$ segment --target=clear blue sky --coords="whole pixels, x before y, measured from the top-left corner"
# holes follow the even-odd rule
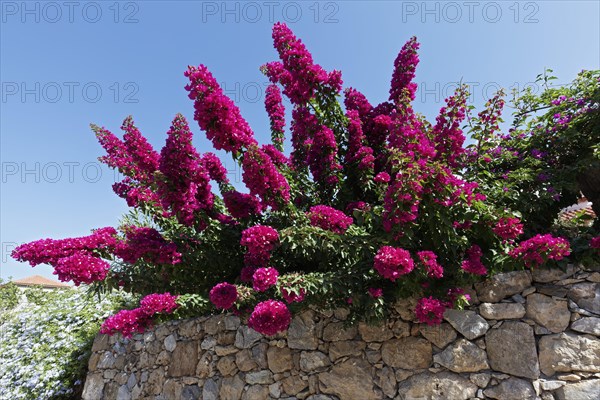
[[[37,273],[53,278],[50,267],[40,266],[33,269],[8,257],[14,245],[46,237],[59,238],[89,234],[91,228],[116,225],[126,209],[125,202],[112,193],[115,174],[95,161],[102,152],[88,126],[92,122],[118,133],[122,120],[130,113],[153,145],[160,150],[172,117],[180,111],[192,122],[193,107],[184,89],[186,65],[206,64],[238,104],[261,142],[269,140],[268,121],[262,102],[266,80],[257,69],[264,63],[276,59],[270,28],[275,21],[286,21],[312,52],[315,60],[327,69],[342,69],[344,84],[362,90],[374,104],[386,99],[394,60],[405,41],[415,34],[421,43],[416,109],[433,118],[456,81],[472,83],[472,101],[479,106],[498,86],[523,88],[547,67],[552,67],[562,83],[571,80],[580,69],[600,69],[600,8],[598,1],[511,1],[485,2],[361,1],[236,2],[210,1],[117,1],[76,2],[0,1],[1,161],[2,168],[0,230],[2,248],[1,279],[18,278]],[[198,150],[207,152],[211,147],[197,126],[193,125]],[[224,158],[234,181],[241,178],[230,159]]]

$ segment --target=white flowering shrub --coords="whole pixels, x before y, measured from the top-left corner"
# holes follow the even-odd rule
[[[55,291],[45,291],[40,288],[27,288],[23,292],[19,302],[10,307],[0,309],[0,399],[68,399],[79,398],[85,376],[92,343],[102,321],[116,309],[123,307],[126,300],[123,294],[117,293],[105,296],[101,300],[82,289],[71,289]],[[10,284],[0,288],[0,298],[8,290],[12,296],[14,288]]]

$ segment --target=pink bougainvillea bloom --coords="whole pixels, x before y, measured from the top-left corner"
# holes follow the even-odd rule
[[[282,173],[278,170],[273,161],[264,151],[256,147],[253,147],[245,152],[242,161],[242,169],[243,167],[242,179],[252,195],[261,198],[263,206],[270,206],[275,210],[279,209],[290,200],[290,187],[288,182]]]
[[[448,304],[432,297],[422,298],[418,301],[415,309],[415,313],[416,317],[419,322],[424,323],[431,326],[434,325],[438,325],[442,322],[444,313],[447,308],[448,308]]]
[[[79,252],[70,256],[59,259],[54,267],[54,272],[58,277],[60,281],[67,282],[71,280],[78,286],[82,283],[90,284],[96,281],[100,281],[104,280],[110,268],[110,264],[99,258],[83,252]]]
[[[543,235],[539,234],[529,239],[523,241],[515,248],[510,251],[509,255],[514,258],[519,258],[529,267],[537,267],[543,265],[549,260],[554,260],[558,261],[569,255],[571,251],[570,244],[566,239],[559,237],[554,237],[550,234]]]
[[[589,244],[590,248],[600,249],[600,236],[598,236],[591,239]]]
[[[260,214],[264,208],[259,199],[249,194],[242,193],[233,190],[222,193],[222,196],[226,207],[231,216],[237,219],[243,219],[251,216]]]
[[[394,281],[403,275],[410,273],[414,268],[414,262],[407,250],[390,246],[383,246],[378,251],[374,259],[374,269],[381,275],[389,280]]]
[[[226,309],[230,309],[238,298],[238,294],[236,286],[228,283],[224,282],[216,285],[212,288],[209,294],[209,300],[218,308]]]
[[[383,294],[383,289],[381,288],[375,288],[373,287],[368,289],[368,293],[374,298],[378,298],[382,296]]]
[[[442,267],[437,261],[437,256],[434,252],[430,251],[421,251],[417,253],[417,254],[421,263],[425,268],[427,272],[428,277],[432,278],[439,279],[443,277],[443,273],[444,271]]]
[[[308,215],[312,226],[316,226],[322,228],[322,229],[331,231],[335,233],[341,234],[345,233],[349,226],[353,224],[353,219],[343,213],[343,212],[328,206],[322,205],[318,205],[310,208]]]
[[[213,153],[208,152],[203,154],[201,158],[201,162],[211,179],[220,184],[230,183],[227,175],[227,169],[223,165],[218,157]]]
[[[224,150],[236,154],[245,148],[256,145],[254,134],[246,120],[242,116],[240,110],[230,98],[226,96],[217,81],[204,65],[196,67],[189,67],[185,74],[191,82],[186,86],[190,99],[194,100],[194,118],[198,123],[201,129],[205,131],[208,139],[212,141],[214,148],[218,150]]]
[[[258,268],[253,274],[252,281],[254,290],[259,292],[263,292],[267,290],[276,284],[279,275],[277,269],[270,267],[266,268]]]
[[[461,268],[467,272],[478,275],[487,275],[487,269],[481,261],[482,253],[481,249],[478,245],[473,245],[466,251],[466,259],[461,263]]]
[[[291,314],[287,307],[283,302],[274,300],[268,300],[257,304],[252,313],[248,321],[248,326],[258,332],[264,335],[269,336],[275,335],[276,333],[284,331],[288,328],[291,321]]]
[[[523,226],[518,218],[504,217],[499,219],[496,225],[493,229],[494,233],[504,240],[509,240],[514,239],[523,234]]]
[[[415,36],[413,37],[403,46],[394,63],[394,69],[390,91],[390,101],[396,102],[400,99],[407,99],[403,102],[409,103],[414,100],[417,87],[416,83],[412,82],[414,78],[419,59],[417,52],[420,46]]]
[[[177,252],[177,247],[174,243],[166,241],[161,234],[153,228],[129,226],[126,232],[126,240],[118,244],[115,249],[114,254],[123,259],[125,262],[133,264],[142,258],[147,262],[159,264],[178,264],[181,260],[181,253]]]
[[[381,172],[375,176],[373,180],[377,183],[385,183],[389,182],[391,178],[390,177],[388,173],[385,172]]]
[[[284,287],[282,288],[281,289],[281,294],[285,301],[289,304],[293,303],[294,302],[302,302],[304,299],[306,294],[306,290],[303,288],[299,288],[296,293],[290,289]]]
[[[68,257],[80,252],[90,253],[94,250],[105,251],[113,250],[117,243],[117,231],[111,227],[95,229],[92,234],[87,236],[81,237],[61,239],[43,239],[23,244],[15,248],[11,254],[12,257],[18,261],[25,262],[29,262],[32,267],[41,264],[48,264],[55,266],[58,260],[64,257]]]
[[[178,296],[172,295],[169,292],[160,294],[156,293],[145,296],[140,302],[140,307],[146,315],[151,316],[157,313],[172,313],[178,306],[176,300]]]
[[[106,319],[101,326],[100,333],[111,335],[117,332],[120,332],[124,338],[130,338],[134,333],[143,331],[150,323],[145,313],[141,309],[137,308],[132,310],[122,310]]]
[[[278,243],[279,237],[277,230],[269,226],[261,225],[257,225],[246,229],[242,232],[241,245],[246,247],[247,251],[245,255],[245,260],[246,266],[255,267],[264,267],[270,259],[272,251]]]
[[[165,145],[161,151],[161,156],[158,168],[165,178],[158,181],[158,192],[160,196],[163,208],[171,210],[177,217],[179,222],[188,226],[192,226],[196,219],[195,213],[200,210],[207,210],[212,208],[214,199],[211,192],[210,177],[203,164],[200,157],[192,143],[192,135],[184,115],[178,114],[172,122]]]
[[[283,151],[285,119],[285,108],[282,101],[281,93],[278,86],[274,84],[270,84],[265,91],[265,107],[270,120],[273,144],[278,150]]]

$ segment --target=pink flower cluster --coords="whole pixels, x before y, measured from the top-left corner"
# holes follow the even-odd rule
[[[389,174],[386,172],[380,172],[380,173],[376,175],[373,179],[374,182],[379,183],[386,183],[390,182],[391,178]]]
[[[315,129],[319,126],[317,118],[311,113],[307,107],[297,107],[292,110],[291,139],[293,149],[291,153],[291,162],[294,168],[299,171],[304,171],[308,166],[308,153],[312,143],[312,139]]]
[[[317,205],[310,208],[308,215],[311,225],[322,228],[322,229],[331,231],[338,234],[344,234],[348,228],[353,223],[353,219],[344,214],[343,212],[331,207],[323,205]]]
[[[415,315],[418,321],[422,323],[425,323],[430,326],[438,325],[442,322],[444,313],[448,307],[447,303],[440,300],[432,297],[426,298],[421,298],[417,303],[415,310]]]
[[[460,127],[466,116],[466,103],[468,94],[465,89],[460,87],[454,95],[446,99],[446,106],[441,109],[440,113],[436,119],[436,124],[433,128],[433,132],[436,152],[437,152],[436,159],[440,160],[446,163],[450,167],[455,169],[458,165],[458,161],[465,151],[463,145],[465,137]]]
[[[595,236],[597,237],[592,238],[589,243],[590,248],[600,249],[600,236]]]
[[[265,95],[265,107],[269,116],[272,135],[272,142],[278,150],[283,151],[285,119],[285,108],[282,102],[281,93],[278,86],[274,84],[272,84],[267,87]]]
[[[117,243],[117,231],[111,227],[95,229],[92,234],[87,236],[74,238],[58,239],[42,239],[21,245],[14,249],[11,256],[18,261],[25,262],[29,262],[32,267],[41,264],[48,264],[53,265],[61,258],[70,256],[78,252],[83,252],[90,253],[95,250],[111,250]]]
[[[108,263],[99,258],[97,252],[112,251],[117,244],[116,231],[113,227],[104,227],[96,230],[89,236],[56,240],[52,239],[44,239],[20,245],[10,255],[15,259],[22,262],[28,261],[32,267],[41,264],[50,264],[55,268],[54,273],[63,281],[73,280],[76,286],[82,283],[90,284],[95,281],[104,279],[110,267]]]
[[[396,225],[404,224],[415,221],[417,219],[421,198],[423,191],[422,180],[418,174],[412,175],[408,170],[404,173],[400,173],[396,174],[395,178],[389,185],[386,191],[384,198],[383,227],[388,233]]]
[[[242,219],[247,218],[253,215],[257,215],[261,213],[263,209],[263,206],[257,198],[249,194],[241,193],[234,190],[221,193],[226,207],[231,216],[237,219]]]
[[[428,277],[438,279],[442,278],[444,271],[441,265],[437,261],[437,256],[434,252],[430,251],[419,251],[417,254],[421,263],[425,268],[427,272]]]
[[[258,292],[262,292],[266,291],[277,283],[277,281],[279,274],[276,269],[271,267],[265,268],[259,268],[254,271],[252,279],[253,289]]]
[[[173,121],[167,137],[166,143],[161,152],[159,167],[160,172],[164,175],[164,179],[158,182],[158,191],[164,209],[171,209],[181,223],[190,226],[195,222],[195,213],[200,210],[212,208],[214,200],[209,182],[210,178],[200,161],[200,157],[192,143],[192,135],[184,115],[178,114]]]
[[[286,305],[282,302],[274,300],[268,300],[257,304],[254,309],[248,321],[248,326],[258,332],[264,335],[269,336],[275,335],[276,333],[284,331],[288,328],[291,321],[291,314]]]
[[[189,78],[190,83],[186,87],[190,99],[194,100],[195,113],[194,118],[198,123],[201,129],[205,131],[208,138],[218,150],[222,149],[237,154],[243,149],[257,144],[253,132],[247,122],[241,115],[240,110],[231,99],[226,96],[216,80],[204,65],[196,67],[190,66],[184,75]]]
[[[306,290],[303,288],[299,288],[296,293],[290,289],[284,287],[282,288],[281,289],[281,294],[284,300],[289,304],[293,303],[294,302],[302,302],[304,299],[306,294]]]
[[[543,235],[539,234],[529,239],[523,241],[515,248],[510,251],[509,255],[514,258],[519,258],[529,267],[534,267],[542,265],[549,260],[554,260],[559,261],[570,254],[570,244],[566,239],[558,237],[554,237],[550,234]]]
[[[519,223],[522,222],[517,218],[508,217],[504,217],[499,219],[496,225],[493,229],[494,233],[504,240],[509,240],[514,239],[523,234],[523,224]]]
[[[106,319],[101,326],[100,333],[105,334],[112,335],[117,332],[121,333],[123,337],[128,338],[137,332],[142,333],[152,322],[152,318],[159,313],[172,313],[178,306],[176,302],[177,297],[167,292],[162,294],[151,294],[144,297],[140,303],[140,307],[130,310],[122,310]]]
[[[209,300],[218,308],[226,309],[230,309],[236,301],[238,297],[237,286],[224,282],[216,285],[210,290],[209,296]]]
[[[245,262],[247,266],[254,267],[264,267],[270,260],[272,250],[275,248],[279,240],[279,236],[277,230],[269,226],[257,225],[246,229],[242,232],[241,245],[246,247],[247,251],[245,255]]]
[[[461,268],[465,271],[473,274],[480,275],[487,275],[487,269],[481,261],[482,253],[481,249],[478,245],[473,245],[466,251],[466,259],[462,261]]]
[[[145,296],[140,302],[140,307],[145,314],[149,316],[159,313],[171,313],[179,306],[176,302],[177,296],[173,296],[169,292],[160,294],[156,293]]]
[[[344,104],[347,110],[353,110],[357,111],[361,120],[366,118],[373,108],[372,106],[364,95],[364,94],[353,88],[348,88],[344,90],[345,99],[344,100]]]
[[[59,259],[54,266],[54,270],[53,274],[57,275],[60,281],[66,282],[73,280],[76,286],[80,285],[81,283],[90,284],[96,281],[104,280],[111,266],[105,261],[88,253],[82,252],[77,252],[70,256],[64,257]]]
[[[139,183],[128,177],[126,177],[121,182],[117,182],[112,185],[114,193],[126,200],[128,207],[136,207],[142,203],[149,203],[160,204],[160,200],[157,194],[147,187]]]
[[[414,79],[416,68],[419,61],[417,51],[420,45],[417,41],[416,37],[412,37],[403,47],[395,60],[389,99],[394,102],[400,101],[404,103],[408,103],[414,100],[417,86],[412,80]]]
[[[403,249],[390,246],[383,246],[378,251],[374,259],[374,269],[382,276],[392,281],[393,282],[401,276],[410,273],[414,268],[414,262],[409,252]]]
[[[123,140],[127,154],[131,157],[131,160],[137,172],[133,177],[141,182],[151,182],[153,179],[153,174],[158,170],[159,155],[152,147],[134,124],[133,117],[129,116],[124,121],[121,128],[124,132]]]
[[[154,181],[154,175],[158,168],[159,155],[135,126],[131,116],[125,119],[121,128],[125,133],[122,141],[109,131],[103,128],[92,126],[101,145],[108,154],[98,159],[112,168],[117,169],[126,176],[124,180],[113,185],[113,191],[120,197],[125,199],[130,207],[136,207],[140,203],[159,203],[158,196],[150,187]]]
[[[340,92],[342,83],[340,71],[334,71],[328,74],[320,65],[313,63],[312,55],[308,51],[300,39],[296,38],[292,31],[284,23],[275,23],[272,34],[274,45],[280,56],[281,62],[268,63],[261,68],[273,83],[281,83],[284,88],[283,93],[290,99],[293,104],[304,104],[313,97],[318,87],[327,87],[334,93]]]
[[[356,163],[359,170],[373,171],[375,158],[373,155],[373,149],[366,144],[366,138],[362,129],[362,123],[359,116],[359,112],[355,110],[348,110],[346,114],[348,118],[348,148],[345,160],[348,164]]]
[[[337,175],[338,171],[342,169],[341,165],[337,162],[337,146],[336,139],[332,130],[325,125],[321,125],[316,128],[308,154],[307,161],[315,182],[319,183],[326,186],[334,185],[338,183],[339,179]]]
[[[127,228],[126,235],[126,241],[120,242],[116,247],[114,253],[124,261],[133,264],[142,259],[147,262],[157,264],[169,264],[173,265],[179,263],[182,255],[177,250],[177,246],[173,243],[167,242],[161,234],[153,228],[132,226]]]
[[[100,144],[105,150],[107,154],[98,158],[99,160],[112,168],[117,169],[126,176],[137,181],[147,181],[151,178],[151,174],[155,171],[157,156],[145,139],[133,125],[133,121],[129,117],[123,124],[123,128],[128,130],[123,139],[127,139],[127,143],[121,140],[108,130],[93,125],[92,127]],[[139,142],[136,142],[136,136],[139,136]]]
[[[220,184],[224,184],[229,182],[229,179],[227,177],[227,170],[222,164],[219,158],[213,153],[208,152],[203,154],[201,161],[204,167],[211,179]]]
[[[270,206],[276,210],[280,208],[290,200],[290,187],[287,180],[276,167],[270,157],[263,151],[257,147],[253,147],[244,153],[242,164],[243,172],[242,177],[243,181],[253,196],[257,196],[261,198],[263,206]]]

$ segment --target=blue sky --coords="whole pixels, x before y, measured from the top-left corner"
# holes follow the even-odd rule
[[[1,279],[19,278],[36,273],[53,278],[51,267],[40,266],[33,269],[8,257],[15,245],[45,237],[62,238],[89,234],[91,228],[115,225],[127,210],[125,202],[112,193],[111,186],[119,177],[96,161],[102,152],[88,126],[92,122],[118,133],[121,122],[129,114],[154,146],[160,149],[173,116],[180,111],[192,122],[193,107],[184,89],[186,65],[206,64],[239,106],[261,142],[269,140],[268,120],[262,104],[266,80],[258,70],[263,63],[277,59],[271,37],[271,27],[275,21],[286,22],[310,49],[316,62],[328,69],[341,69],[345,85],[361,89],[374,104],[386,99],[394,60],[405,41],[415,34],[421,43],[420,58],[416,81],[419,85],[415,108],[432,119],[458,80],[472,84],[471,101],[479,107],[498,87],[519,88],[530,85],[545,67],[553,68],[561,83],[571,80],[580,69],[600,69],[600,1],[476,1],[472,2],[422,1],[245,1],[102,1],[46,2],[0,1],[0,78],[1,84],[0,119],[2,176],[0,202]],[[197,125],[192,125],[196,145],[202,153],[212,148]],[[231,173],[230,180],[241,182],[241,174],[230,159],[220,154]]]

